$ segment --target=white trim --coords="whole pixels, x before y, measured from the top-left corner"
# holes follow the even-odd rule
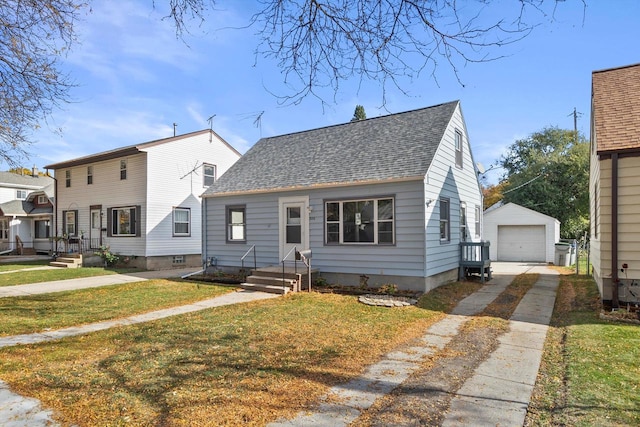
[[[285,249],[285,230],[286,214],[285,205],[292,204],[300,204],[302,209],[301,208],[302,241],[301,246],[306,246],[298,248],[299,250],[308,249],[309,243],[309,196],[296,196],[294,197],[280,197],[278,200],[279,223],[279,259],[281,260],[286,254]],[[289,248],[286,249],[288,253]]]

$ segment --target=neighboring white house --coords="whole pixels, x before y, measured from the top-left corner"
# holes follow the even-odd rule
[[[51,177],[41,175],[34,169],[30,175],[23,175],[11,172],[0,172],[0,253],[17,252],[23,254],[39,252],[48,253],[51,249],[49,233],[53,212],[52,202],[53,196],[53,181]]]
[[[509,203],[487,209],[484,214],[484,239],[491,242],[490,251],[491,261],[536,262],[542,262],[553,263],[555,255],[555,244],[560,240],[560,223],[557,219],[514,203]]]
[[[222,269],[239,269],[243,255],[254,247],[258,267],[278,265],[294,246],[298,249],[311,249],[313,267],[330,282],[356,285],[365,274],[370,285],[395,284],[402,288],[425,291],[458,278],[461,240],[480,241],[482,226],[482,195],[459,101],[455,101],[427,108],[291,134],[261,139],[217,182],[203,194],[205,227],[204,256]]]
[[[91,251],[107,245],[112,252],[127,258],[133,265],[149,269],[168,268],[174,266],[201,266],[201,203],[200,194],[242,156],[212,130],[204,130],[177,136],[111,150],[46,166],[55,171],[56,184],[55,229],[54,236],[68,238],[71,243],[78,242],[82,251]],[[67,246],[59,246],[56,250],[66,250]]]

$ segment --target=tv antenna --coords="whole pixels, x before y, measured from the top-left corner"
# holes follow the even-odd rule
[[[184,178],[193,174],[199,175],[198,174],[198,169],[202,166],[200,163],[199,165],[197,161],[196,162],[193,168],[188,172],[182,176],[181,175],[180,180],[184,179]],[[191,178],[191,191],[193,194],[193,181]]]
[[[213,128],[212,130],[213,122],[213,118],[217,115],[215,114],[214,114],[208,118],[207,121],[210,125],[210,131],[211,131],[209,135],[209,141],[211,144],[212,140],[212,136]]]

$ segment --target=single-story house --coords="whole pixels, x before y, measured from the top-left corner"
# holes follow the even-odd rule
[[[560,223],[557,219],[514,203],[506,203],[492,206],[484,212],[484,238],[491,242],[490,249],[490,257],[492,261],[523,262],[540,262],[553,263],[555,255],[555,245],[560,239]]]
[[[593,268],[593,275],[603,300],[615,307],[622,303],[640,303],[640,216],[640,64],[592,72],[591,156],[590,169],[590,258]]]
[[[394,284],[401,288],[426,291],[457,278],[460,264],[460,241],[479,241],[482,234],[482,193],[459,100],[426,108],[290,134],[261,139],[215,183],[203,193],[203,255],[213,267],[230,270],[239,269],[245,254],[259,267],[278,266],[289,261],[293,250],[311,250],[313,267],[329,282],[355,286],[365,277],[368,285]]]
[[[175,267],[201,267],[202,222],[200,194],[242,156],[231,146],[212,130],[207,129],[185,134],[123,147],[45,166],[54,171],[56,180],[55,229],[52,234],[57,243],[56,251],[77,251],[91,254],[102,247],[108,247],[110,251],[129,261],[129,265],[149,269],[159,269]]]

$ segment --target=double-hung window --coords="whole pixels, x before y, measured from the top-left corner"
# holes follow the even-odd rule
[[[110,236],[140,236],[139,223],[139,206],[130,206],[128,207],[108,208],[109,232]]]
[[[190,236],[190,208],[183,208],[177,207],[173,209],[173,236]]]
[[[0,219],[0,239],[5,240],[9,239],[8,238],[9,232],[9,221],[6,219]]]
[[[50,221],[48,220],[35,220],[34,222],[35,234],[35,238],[38,239],[45,239],[50,237]]]
[[[245,206],[228,206],[226,210],[227,224],[227,242],[246,242],[246,210]]]
[[[93,183],[93,166],[87,166],[87,185],[92,185]]]
[[[475,236],[480,238],[481,234],[481,210],[480,206],[475,205]]]
[[[463,242],[467,241],[467,212],[466,203],[462,202],[460,204],[460,241]]]
[[[65,187],[67,188],[71,187],[71,170],[66,170],[65,173]]]
[[[46,205],[48,202],[48,197],[45,195],[39,195],[37,198],[37,204],[40,205]]]
[[[78,210],[69,210],[67,211],[63,211],[63,228],[64,232],[68,237],[77,236],[78,234]]]
[[[329,201],[325,202],[325,228],[326,232],[325,239],[326,244],[378,244],[382,245],[395,243],[394,224],[394,198],[390,197],[355,200]]]
[[[126,180],[127,178],[127,161],[126,159],[122,159],[121,161],[120,159],[120,180]]]
[[[16,198],[19,200],[25,200],[27,197],[27,190],[16,190]]]
[[[208,187],[212,185],[215,181],[216,177],[216,166],[211,164],[206,164],[206,163],[202,165],[203,177],[203,185],[204,187]]]
[[[450,200],[447,198],[440,198],[440,238],[441,242],[450,242]]]
[[[462,168],[463,166],[463,149],[462,134],[459,130],[455,130],[455,163],[458,168]]]

